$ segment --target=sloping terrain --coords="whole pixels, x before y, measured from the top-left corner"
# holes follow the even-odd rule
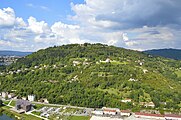
[[[48,98],[50,103],[67,104],[90,107],[100,107],[104,106],[111,107],[118,107],[122,109],[133,108],[133,104],[129,103],[121,103],[122,99],[130,98],[136,107],[141,102],[149,102],[153,101],[157,107],[162,107],[178,109],[180,108],[181,94],[181,61],[172,60],[160,57],[154,57],[150,55],[136,51],[110,46],[99,44],[90,44],[86,43],[81,45],[77,44],[64,45],[57,47],[53,47],[38,51],[18,60],[15,64],[10,65],[1,71],[0,84],[0,91],[7,91],[16,90],[16,94],[20,96],[26,96],[30,94],[35,94],[37,100],[41,98]],[[163,101],[167,103],[166,105],[162,105]]]

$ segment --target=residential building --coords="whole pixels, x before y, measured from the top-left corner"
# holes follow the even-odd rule
[[[150,103],[147,103],[143,106],[147,107],[151,107],[154,108],[155,106],[156,105],[152,102],[148,102]]]
[[[131,111],[129,110],[121,110],[121,116],[127,116],[127,117],[131,115]]]
[[[16,96],[15,95],[14,93],[10,93],[9,95],[8,93],[8,98],[10,99]]]
[[[2,97],[3,98],[9,97],[8,96],[8,92],[3,92],[1,93]]]
[[[165,120],[165,119],[164,115],[159,114],[155,114],[143,113],[136,112],[135,115],[136,118],[144,118],[148,119],[161,120]]]
[[[126,98],[128,99],[125,99],[121,100],[121,102],[126,103],[131,102],[133,100]]]
[[[103,107],[102,110],[103,108],[103,113],[109,115],[115,115],[120,113],[120,110],[117,108],[109,108]]]
[[[33,101],[35,101],[35,95],[28,95],[28,100],[32,102]]]
[[[103,115],[103,113],[104,115],[103,110],[96,110],[91,112],[93,113],[91,114],[99,115]]]
[[[180,115],[168,114],[166,115],[165,116],[165,120],[181,120],[181,116]]]

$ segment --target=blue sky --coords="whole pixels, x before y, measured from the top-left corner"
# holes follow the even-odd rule
[[[53,0],[49,1],[41,0],[1,0],[0,7],[0,50],[35,51],[46,48],[51,46],[75,43],[83,43],[87,42],[92,43],[100,43],[137,50],[157,49],[166,48],[174,48],[181,49],[181,11],[181,0],[143,0],[119,0]]]
[[[60,20],[67,23],[72,22],[67,19],[67,15],[72,15],[74,14],[72,10],[71,9],[71,2],[76,4],[79,3],[84,3],[84,0],[52,0],[51,2],[47,0],[1,0],[0,7],[1,8],[5,8],[10,7],[14,9],[17,17],[21,17],[25,20],[26,20],[31,16],[35,17],[36,19],[40,21],[44,20],[45,21],[51,25],[55,22]]]

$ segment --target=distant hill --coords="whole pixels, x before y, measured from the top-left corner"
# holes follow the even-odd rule
[[[26,56],[32,53],[33,52],[27,52],[13,51],[6,51],[0,50],[0,56]]]
[[[160,56],[173,59],[177,60],[181,60],[181,50],[177,49],[156,49],[152,50],[144,51],[146,53],[157,56]]]

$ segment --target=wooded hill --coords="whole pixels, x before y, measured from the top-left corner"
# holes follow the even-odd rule
[[[177,60],[181,60],[181,50],[177,49],[173,49],[169,48],[171,49],[156,49],[144,51],[146,53],[156,56],[160,56],[168,58]]]
[[[35,94],[38,101],[41,98],[48,98],[50,103],[66,104],[89,107],[117,107],[123,109],[139,109],[139,103],[144,102],[154,102],[157,108],[164,108],[178,110],[180,109],[181,95],[181,61],[172,60],[160,57],[155,57],[141,52],[100,44],[90,44],[87,43],[83,44],[73,44],[60,46],[56,46],[41,50],[18,60],[15,64],[10,65],[1,71],[0,82],[0,91],[7,91],[16,90],[16,94],[22,97],[31,94]],[[123,103],[120,101],[127,98],[132,99],[132,103]],[[166,104],[161,104],[166,101]],[[133,108],[133,101],[135,106]]]

